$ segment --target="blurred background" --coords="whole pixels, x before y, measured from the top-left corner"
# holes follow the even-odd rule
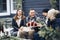
[[[37,14],[35,15],[37,15],[42,19],[43,18],[42,14],[42,10],[46,8],[50,9],[53,8],[59,10],[60,10],[60,0],[0,0],[0,23],[2,23],[5,27],[9,28],[7,27],[12,27],[12,19],[15,14],[16,14],[16,10],[19,8],[23,10],[24,11],[24,15],[27,16],[28,16],[29,11],[32,7],[35,11],[36,9]],[[54,38],[54,40],[55,40],[55,39]],[[60,39],[59,38],[59,40],[60,40]]]

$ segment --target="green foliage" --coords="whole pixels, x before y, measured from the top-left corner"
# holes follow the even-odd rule
[[[39,29],[41,30],[38,32],[39,36],[45,38],[46,39],[51,38],[55,36],[56,36],[56,31],[54,29],[47,27],[43,27]]]
[[[55,0],[50,0],[51,7],[55,9],[57,9],[57,5],[56,7],[57,1]]]
[[[17,9],[22,9],[22,0],[17,0],[19,1],[16,0],[18,5],[17,4]]]

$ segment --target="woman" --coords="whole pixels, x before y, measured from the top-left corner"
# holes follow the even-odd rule
[[[19,9],[17,10],[16,15],[13,17],[13,20],[12,20],[12,25],[14,29],[12,30],[12,32],[11,31],[12,35],[17,36],[17,31],[20,29],[21,26],[25,26],[25,16],[23,15],[23,11]],[[13,32],[13,33],[12,33]]]
[[[48,25],[47,23],[48,27],[51,27],[55,29],[57,23],[56,22],[56,17],[55,16],[60,12],[58,10],[52,9],[48,11],[48,16],[47,14],[48,21]]]

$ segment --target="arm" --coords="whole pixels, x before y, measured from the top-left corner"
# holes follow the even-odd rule
[[[21,20],[20,27],[22,26],[26,26],[26,20],[24,19],[25,20]]]
[[[18,30],[19,29],[17,24],[16,23],[16,22],[13,18],[12,21],[12,25],[14,29]]]

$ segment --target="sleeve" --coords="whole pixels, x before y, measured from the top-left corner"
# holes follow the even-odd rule
[[[26,20],[24,19],[25,20],[21,20],[20,27],[22,26],[26,26]]]
[[[50,27],[51,23],[50,19],[48,19],[47,26]]]
[[[15,20],[13,18],[12,20],[12,24],[13,28],[18,30],[18,27]]]
[[[40,22],[41,21],[39,17],[38,16],[36,20],[39,24]]]

